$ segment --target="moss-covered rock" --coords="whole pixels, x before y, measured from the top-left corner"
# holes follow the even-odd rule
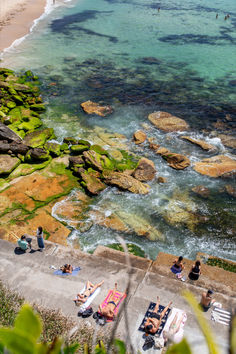
[[[81,167],[80,174],[82,181],[81,183],[91,194],[96,195],[97,195],[103,190],[107,187],[104,183],[100,181],[98,172],[91,169],[90,169],[87,171],[82,168]]]
[[[68,144],[64,143],[60,145],[60,149],[62,152],[65,151],[69,151],[69,148]]]
[[[8,115],[10,118],[9,120],[11,124],[16,122],[20,122],[22,120],[21,107],[16,107],[12,109],[11,109],[8,114]]]
[[[25,176],[30,174],[36,171],[36,170],[40,170],[44,168],[50,163],[50,159],[38,164],[32,164],[22,163],[16,168],[11,173],[8,177],[9,180],[11,180],[20,176]]]
[[[69,145],[76,145],[78,143],[76,139],[71,137],[65,137],[63,140],[63,142]]]
[[[10,109],[12,109],[16,107],[16,103],[13,101],[8,101],[6,104],[6,106]]]
[[[85,145],[80,144],[80,145],[78,144],[76,145],[72,145],[70,146],[70,150],[72,154],[79,155],[83,153],[85,151],[89,149],[89,147]]]
[[[49,152],[53,157],[57,157],[61,155],[62,151],[61,153],[61,145],[59,143],[53,142],[46,142],[46,144],[44,146],[45,149],[49,151]]]
[[[49,140],[55,138],[54,130],[51,128],[46,128],[44,129],[32,132],[26,134],[23,143],[33,148],[39,147],[43,147],[47,140]]]
[[[37,112],[44,112],[46,109],[44,105],[45,104],[40,104],[41,103],[37,104],[32,104],[30,107],[31,109]]]
[[[91,147],[90,145],[90,150],[94,151],[99,154],[102,155],[104,155],[109,156],[109,155],[108,151],[107,151],[99,145],[92,145]]]
[[[43,149],[39,148],[36,148],[29,150],[25,156],[25,162],[41,162],[49,160],[50,158],[49,152]]]
[[[8,156],[10,155],[2,154],[4,155],[0,155],[0,175],[7,175],[11,173],[20,163],[20,159],[17,159],[19,158]]]
[[[24,130],[25,132],[29,131],[33,131],[41,126],[42,126],[42,122],[39,118],[35,117],[31,117],[28,122],[25,121],[19,124],[18,126],[18,130]]]

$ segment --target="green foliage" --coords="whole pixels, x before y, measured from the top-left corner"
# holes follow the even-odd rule
[[[17,294],[9,291],[0,281],[0,325],[3,326],[12,326],[14,322],[16,315],[18,312],[20,308],[23,303],[24,299]]]
[[[191,354],[192,352],[190,347],[186,340],[187,339],[183,339],[180,343],[172,345],[173,346],[169,347],[166,353],[167,354]]]
[[[127,247],[129,253],[137,256],[145,258],[146,256],[144,251],[138,246],[132,243],[126,243]],[[120,251],[124,252],[124,250],[121,244],[117,243],[112,243],[114,244],[107,245],[107,247]]]
[[[208,265],[212,266],[216,266],[224,269],[224,270],[236,273],[236,264],[233,264],[224,260],[217,258],[209,258],[206,263]]]

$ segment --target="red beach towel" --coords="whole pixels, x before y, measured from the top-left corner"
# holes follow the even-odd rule
[[[114,300],[115,301],[119,299],[119,298],[121,299],[120,300],[118,304],[115,308],[114,313],[114,315],[117,315],[121,302],[125,299],[126,295],[127,294],[123,294],[124,295],[120,298],[121,295],[123,293],[117,290],[113,298]],[[111,295],[113,291],[114,290],[110,289],[105,299],[101,305],[101,308],[104,308],[108,303]],[[109,322],[113,321],[114,317],[112,318],[106,318],[107,320],[107,322]]]

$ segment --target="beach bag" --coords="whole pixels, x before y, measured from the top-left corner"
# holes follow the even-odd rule
[[[91,306],[87,307],[85,311],[80,315],[84,318],[90,317],[93,313],[93,310]]]
[[[146,337],[144,344],[142,348],[143,350],[147,350],[153,347],[155,343],[155,342],[154,338],[150,335]]]
[[[156,338],[154,348],[156,349],[160,349],[164,347],[164,338],[160,337],[158,338]]]

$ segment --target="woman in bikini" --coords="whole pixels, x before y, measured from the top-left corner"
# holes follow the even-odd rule
[[[70,273],[71,274],[73,270],[73,269],[72,265],[68,264],[66,264],[59,269],[61,269],[63,273]]]
[[[102,308],[102,305],[99,305],[99,309],[98,309],[101,315],[102,315],[109,319],[113,319],[114,317],[115,308],[117,307],[122,298],[125,294],[123,293],[122,292],[118,298],[115,296],[117,291],[117,283],[115,283],[115,286],[109,298],[109,300],[106,306]]]
[[[84,293],[78,293],[77,295],[77,299],[73,300],[76,302],[74,303],[80,302],[84,303],[86,302],[88,297],[94,293],[97,288],[101,287],[101,286],[104,282],[104,280],[97,284],[94,284],[89,281],[87,281],[86,285],[86,289],[82,292]]]
[[[153,311],[147,319],[145,323],[144,322],[144,326],[146,334],[151,333],[151,334],[155,334],[159,328],[162,320],[165,315],[165,314],[171,305],[173,301],[169,302],[169,303],[160,314],[158,314],[160,301],[159,297],[157,297],[157,302],[155,307]]]
[[[181,256],[172,263],[174,263],[171,268],[171,271],[175,274],[181,273],[184,268],[183,262],[181,261],[183,261],[183,257]]]

